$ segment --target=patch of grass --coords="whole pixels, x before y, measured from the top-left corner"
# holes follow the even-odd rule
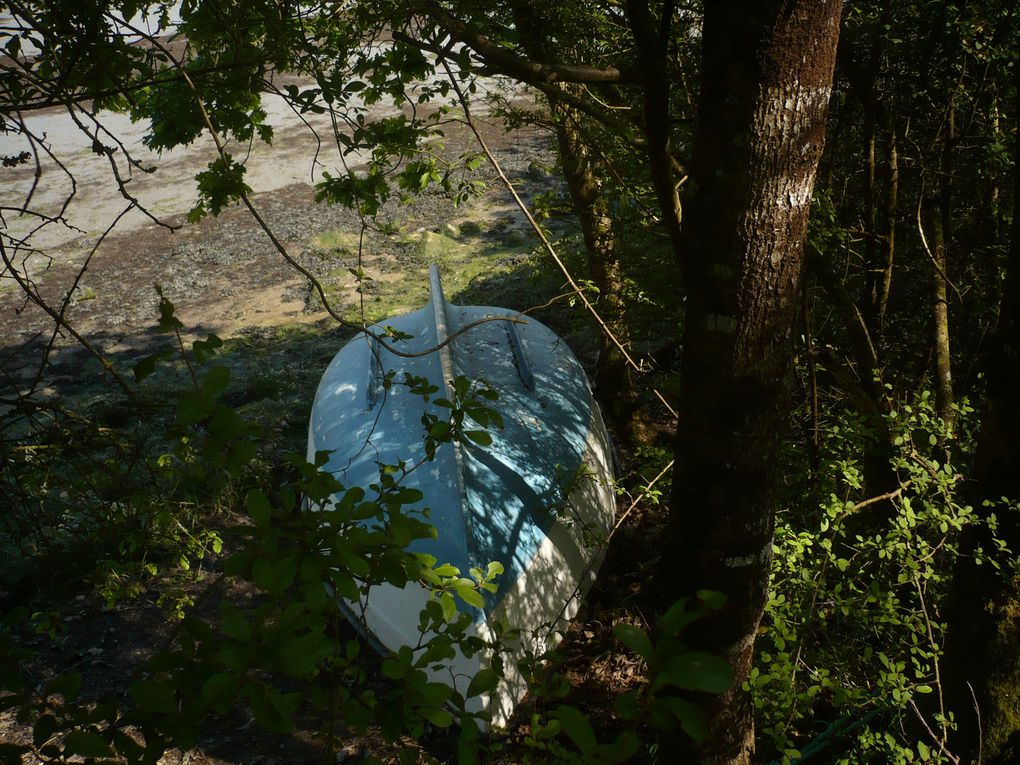
[[[311,237],[310,244],[315,247],[325,250],[345,250],[355,254],[358,250],[360,241],[360,237],[358,233],[344,230],[335,230],[333,231],[322,232]]]

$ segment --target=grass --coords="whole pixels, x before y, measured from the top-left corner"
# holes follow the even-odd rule
[[[358,252],[360,241],[360,235],[349,231],[341,230],[336,230],[319,233],[310,238],[310,245],[325,250],[344,250],[354,255]]]

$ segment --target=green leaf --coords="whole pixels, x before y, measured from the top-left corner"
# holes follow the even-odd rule
[[[293,729],[294,725],[287,712],[280,708],[287,706],[282,703],[278,692],[261,687],[252,694],[252,712],[257,722],[268,731],[278,733],[286,733]]]
[[[193,354],[197,363],[202,364],[210,357],[214,354],[215,350],[223,346],[223,342],[216,334],[210,334],[206,340],[195,340],[192,345]]]
[[[44,745],[52,736],[58,727],[56,718],[50,714],[44,714],[38,718],[33,726],[33,745],[38,748]]]
[[[251,633],[250,626],[247,619],[244,614],[231,603],[224,601],[220,607],[223,629],[225,635],[232,639],[242,643],[247,643],[251,641]]]
[[[482,446],[490,446],[493,440],[491,435],[488,432],[479,430],[472,430],[470,431],[465,431],[464,435],[469,439],[475,443]]]
[[[183,324],[175,315],[175,307],[172,301],[165,297],[160,286],[157,284],[155,288],[160,298],[159,305],[160,317],[158,323],[158,331],[161,333],[168,333],[183,328]]]
[[[454,588],[459,597],[466,603],[477,608],[484,608],[484,600],[480,593],[471,586],[460,585]]]
[[[668,710],[675,719],[679,720],[682,728],[694,741],[701,741],[708,734],[707,720],[703,711],[695,704],[687,700],[674,697],[662,696],[656,698],[655,704]]]
[[[453,620],[457,612],[455,600],[449,592],[445,592],[440,595],[439,602],[442,609],[443,617],[444,621],[449,622]]]
[[[233,702],[241,684],[240,678],[229,672],[220,672],[209,677],[203,685],[201,691],[201,697],[217,711],[222,713],[227,711]]]
[[[246,499],[246,504],[249,514],[257,528],[264,529],[268,527],[272,510],[270,502],[264,493],[257,489],[253,489],[248,492]]]
[[[621,763],[630,761],[637,753],[641,746],[641,740],[637,733],[634,729],[627,729],[608,745],[608,756],[604,761],[612,763]]]
[[[646,633],[638,627],[628,624],[620,624],[613,628],[614,635],[617,639],[630,649],[646,660],[650,659],[652,652],[652,647],[651,642]]]
[[[697,592],[698,598],[709,608],[713,610],[719,610],[725,605],[727,598],[723,593],[717,591],[702,589]]]
[[[383,661],[381,668],[383,674],[388,678],[392,680],[398,680],[407,675],[409,668],[406,664],[395,657],[390,657]]]
[[[681,598],[670,607],[662,618],[662,623],[665,630],[668,634],[675,634],[681,630],[700,616],[700,609],[692,609],[690,600],[686,598]]]
[[[64,698],[65,702],[73,702],[78,696],[80,692],[82,681],[81,673],[76,672],[70,672],[56,678],[48,684],[45,690],[45,694],[59,694]]]
[[[229,385],[231,375],[228,367],[224,366],[216,366],[209,369],[203,376],[201,382],[201,386],[207,395],[214,398],[226,390]]]
[[[560,721],[564,731],[583,754],[588,754],[596,747],[597,741],[594,731],[585,716],[575,707],[567,705],[561,705],[554,711],[553,716]]]
[[[84,731],[75,731],[68,734],[64,741],[64,754],[75,754],[87,757],[110,757],[113,753],[109,745],[102,737],[95,733]]]
[[[171,715],[177,711],[176,692],[176,684],[169,680],[142,680],[131,683],[128,690],[130,695],[140,707],[150,712]]]
[[[177,405],[177,422],[184,427],[194,425],[207,417],[212,410],[213,405],[210,399],[196,391],[191,390],[180,394]]]
[[[438,728],[447,728],[453,723],[453,717],[449,712],[440,708],[426,708],[421,711],[422,716]]]
[[[371,568],[369,562],[362,556],[344,552],[338,552],[338,558],[341,562],[353,576],[362,579],[367,578],[371,572]]]
[[[715,693],[722,693],[729,689],[733,681],[732,671],[728,663],[720,657],[706,652],[694,651],[680,654],[669,659],[656,678],[653,686],[654,690],[670,685],[691,690],[700,690]]]
[[[155,372],[157,361],[167,358],[171,355],[171,351],[162,351],[145,357],[138,361],[133,367],[133,371],[136,382],[141,382]]]
[[[451,431],[451,425],[443,420],[432,424],[428,432],[431,437],[437,440],[442,440],[446,438]]]
[[[481,668],[472,679],[468,687],[466,696],[471,697],[494,691],[499,682],[499,674],[491,668]]]
[[[617,696],[614,702],[614,710],[619,717],[626,720],[633,720],[637,718],[640,713],[640,706],[638,693],[635,691],[630,691]]]

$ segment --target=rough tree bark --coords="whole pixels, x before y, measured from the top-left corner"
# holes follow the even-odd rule
[[[877,305],[877,325],[880,337],[884,332],[885,318],[891,291],[893,270],[895,259],[895,242],[899,187],[899,171],[897,133],[895,122],[890,118],[887,131],[886,152],[887,189],[885,203],[885,255],[880,282],[878,286]]]
[[[945,217],[938,201],[928,198],[922,201],[922,216],[929,253],[932,259],[931,290],[932,300],[931,304],[935,367],[935,400],[936,412],[951,433],[953,428],[953,389],[951,365],[948,301],[948,288],[946,242],[944,224]]]
[[[688,291],[680,420],[671,506],[669,577],[681,593],[694,585],[724,592],[729,601],[718,617],[702,625],[693,640],[727,656],[737,679],[732,691],[709,702],[710,732],[698,755],[706,762],[750,763],[755,748],[750,700],[739,690],[750,669],[754,639],[764,607],[771,557],[777,458],[789,411],[788,383],[809,208],[823,141],[839,28],[840,0],[744,0],[740,2],[706,2],[702,38],[702,85],[680,256]]]
[[[599,291],[599,307],[603,320],[621,343],[627,344],[629,339],[623,295],[624,283],[611,216],[583,136],[576,113],[550,98],[550,106],[555,119],[559,153],[571,198],[582,231],[589,273]],[[613,426],[614,432],[628,442],[640,441],[634,416],[638,404],[630,368],[624,356],[609,338],[602,334],[600,338],[600,355],[596,381],[596,393]]]

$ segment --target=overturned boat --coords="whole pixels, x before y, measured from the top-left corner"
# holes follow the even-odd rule
[[[436,538],[414,541],[409,548],[456,567],[464,577],[473,566],[485,571],[491,561],[503,564],[497,590],[479,608],[456,598],[456,607],[474,619],[470,633],[489,641],[497,622],[520,631],[520,640],[504,663],[504,676],[495,690],[469,701],[469,711],[488,712],[491,726],[504,726],[527,687],[512,658],[533,650],[537,655],[553,645],[593,581],[613,520],[615,507],[609,439],[583,369],[563,340],[534,319],[497,308],[453,305],[444,299],[437,266],[430,269],[431,300],[426,308],[381,322],[377,334],[401,339],[385,343],[409,355],[440,347],[422,356],[396,355],[371,336],[361,335],[344,346],[325,371],[313,404],[308,439],[309,462],[323,449],[332,452],[325,467],[347,487],[377,484],[380,465],[411,464],[433,457],[404,477],[403,485],[420,489]],[[405,373],[438,386],[438,397],[455,400],[454,380],[482,381],[499,395],[490,405],[504,425],[484,438],[426,446],[422,415],[449,416],[449,412],[404,386],[387,384],[387,380],[403,380]],[[414,581],[405,586],[376,585],[360,603],[346,603],[347,612],[378,646],[394,651],[420,644],[419,615],[432,594],[428,588]],[[493,660],[484,650],[468,657],[460,653],[435,675],[464,694],[472,677]]]

